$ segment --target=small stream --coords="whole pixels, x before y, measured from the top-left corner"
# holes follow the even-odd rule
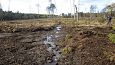
[[[46,65],[58,65],[57,62],[57,60],[61,57],[61,53],[59,48],[60,47],[55,44],[55,40],[59,38],[60,37],[62,36],[59,34],[61,30],[62,27],[59,25],[57,25],[53,32],[54,33],[48,33],[48,35],[43,38],[44,43],[47,47],[47,51],[50,51],[48,52],[53,53],[53,57],[49,60],[50,61],[45,64]]]

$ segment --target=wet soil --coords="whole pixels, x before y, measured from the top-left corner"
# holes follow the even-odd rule
[[[60,59],[58,63],[60,64],[58,65],[115,65],[115,44],[110,41],[107,36],[111,31],[112,34],[113,30],[112,32],[111,28],[96,27],[92,26],[93,27],[85,26],[79,26],[77,27],[63,27],[63,29],[66,33],[66,35],[64,39],[59,42],[61,44],[59,44],[62,49],[70,47],[71,49],[72,47],[72,51],[67,52],[69,53],[61,52],[66,54],[63,54],[61,59]],[[66,51],[68,51],[67,49]]]
[[[22,30],[18,32],[8,33],[10,31],[6,32],[5,31],[1,33],[0,34],[0,65],[44,65],[48,59],[50,59],[52,56],[52,54],[47,51],[46,45],[44,45],[42,40],[43,36],[51,30],[52,30],[52,26],[51,28],[47,28],[47,30],[45,27],[46,30],[39,28],[42,30],[37,29],[39,30],[33,31],[25,31],[26,29],[23,31]]]
[[[70,27],[66,27],[62,26],[62,31],[61,29],[59,36],[63,35],[63,37],[59,38],[56,39],[56,45],[61,49],[68,47],[66,48],[72,48],[70,49],[72,50],[67,53],[61,52],[62,53],[61,58],[57,61],[58,65],[115,65],[115,44],[110,41],[107,36],[110,32],[114,32],[109,28],[106,28],[90,26],[84,26]],[[43,38],[49,34],[53,32],[52,31],[54,27],[49,27],[44,28],[39,28],[17,29],[13,32],[10,30],[2,28],[0,30],[1,30],[0,37],[0,65],[42,65],[46,64],[46,63],[51,61],[53,54],[51,53],[47,50],[47,46],[43,43]],[[58,33],[57,31],[56,33]],[[19,31],[16,31],[17,30]]]

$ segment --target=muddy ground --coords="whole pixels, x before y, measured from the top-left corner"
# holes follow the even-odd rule
[[[44,65],[52,56],[53,55],[46,50],[47,49],[45,45],[43,43],[43,36],[44,36],[50,31],[55,27],[49,26],[51,27],[43,27],[26,28],[20,29],[22,28],[15,28],[15,30],[16,31],[12,32],[12,29],[7,30],[9,29],[7,28],[4,29],[4,26],[0,28],[1,32],[0,30],[0,65]]]
[[[115,44],[110,41],[107,36],[110,32],[115,32],[110,29],[111,28],[106,28],[91,26],[86,26],[68,27],[62,26],[62,29],[61,34],[62,34],[65,36],[61,39],[57,40],[56,44],[59,45],[60,49],[62,49],[61,53],[62,55],[62,56],[58,62],[58,65],[115,65]],[[38,28],[34,27],[30,28],[18,28],[14,30],[16,31],[9,30],[8,31],[6,27],[4,31],[4,26],[0,28],[0,65],[44,65],[52,56],[52,54],[48,52],[46,47],[43,43],[43,38],[46,34],[51,33],[54,27]],[[64,50],[65,49],[67,50]]]
[[[89,26],[79,26],[75,27],[63,27],[63,29],[66,33],[66,35],[64,39],[58,42],[60,42],[60,44],[59,44],[62,49],[62,57],[59,61],[59,65],[115,65],[115,44],[110,41],[107,36],[110,32],[113,33],[115,32],[110,28],[104,27],[106,28],[101,27]]]

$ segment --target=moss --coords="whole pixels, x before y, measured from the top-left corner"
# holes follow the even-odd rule
[[[65,37],[63,42],[61,43],[65,46],[61,49],[62,54],[67,54],[71,52],[72,51],[72,47],[70,47],[72,44],[73,40],[72,35],[68,34],[65,36]]]
[[[115,34],[111,33],[109,34],[108,35],[109,39],[114,43],[115,43]]]
[[[72,51],[72,47],[65,47],[61,49],[62,54],[67,54],[71,52]]]

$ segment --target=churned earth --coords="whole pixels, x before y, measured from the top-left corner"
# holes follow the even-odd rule
[[[44,64],[48,59],[49,58],[53,55],[51,54],[46,50],[46,46],[43,44],[42,39],[44,37],[41,37],[47,33],[43,31],[38,32],[40,31],[37,32],[33,32],[17,33],[0,33],[1,37],[0,38],[0,65],[44,65]]]
[[[65,38],[63,40],[59,41],[61,43],[59,44],[62,50],[62,57],[59,61],[59,65],[115,65],[115,44],[113,43],[109,40],[107,35],[111,32],[111,33],[115,33],[114,32],[111,28],[105,27],[88,26],[81,26],[73,27],[69,27],[65,26],[67,27],[63,27],[63,29],[66,33]]]
[[[51,21],[50,24],[52,25],[48,25],[49,23],[50,22],[42,23],[38,22],[40,21],[36,22],[37,21],[31,22],[27,22],[23,24],[23,22],[19,22],[19,21],[17,22],[4,22],[0,23],[0,65],[44,65],[52,56],[52,54],[47,51],[46,45],[43,44],[43,36],[44,36],[54,28],[55,24],[51,24]],[[35,27],[34,25],[35,23]]]
[[[115,31],[110,28],[106,27],[88,26],[65,26],[61,25],[62,29],[61,27],[60,33],[57,32],[59,36],[63,36],[60,38],[60,37],[56,39],[54,43],[57,45],[60,50],[61,57],[57,61],[56,65],[115,65],[115,44],[110,41],[108,37],[109,32],[110,33],[114,33]],[[51,62],[53,54],[51,53],[47,50],[47,46],[43,43],[43,38],[49,34],[50,35],[54,32],[53,30],[55,27],[55,25],[50,26],[46,27],[33,26],[34,24],[31,25],[31,27],[21,28],[13,28],[16,26],[11,27],[8,25],[2,26],[1,24],[0,31],[0,65],[43,65],[48,63],[46,62]]]

